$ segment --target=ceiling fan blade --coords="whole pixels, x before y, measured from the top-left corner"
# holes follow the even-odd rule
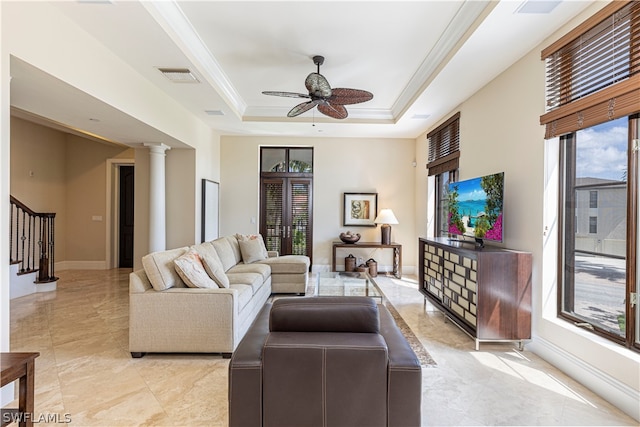
[[[270,91],[263,91],[262,94],[276,96],[288,97],[299,98],[311,98],[311,96],[307,94],[296,93],[292,92]]]
[[[311,96],[319,97],[326,99],[332,95],[332,90],[328,82],[325,77],[318,73],[312,73],[307,76],[305,81],[305,85]]]
[[[360,103],[368,101],[373,98],[373,94],[367,91],[357,89],[343,88],[333,88],[332,91],[332,95],[329,100],[332,104],[337,105],[346,105]]]
[[[337,119],[343,119],[347,118],[348,114],[346,108],[342,105],[333,105],[329,103],[325,102],[318,105],[318,110],[322,113],[330,117]]]
[[[293,108],[291,109],[287,115],[289,117],[295,117],[311,109],[317,105],[320,101],[318,100],[314,100],[306,102],[297,105]]]

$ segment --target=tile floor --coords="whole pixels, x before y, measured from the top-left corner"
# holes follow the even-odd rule
[[[104,271],[61,271],[57,291],[26,296],[11,301],[11,351],[38,351],[41,355],[36,361],[35,415],[60,420],[70,417],[72,426],[227,426],[227,377],[228,361],[217,355],[191,355],[151,354],[139,359],[132,359],[128,351],[128,269]],[[423,368],[423,426],[515,425],[634,425],[638,423],[530,352],[517,352],[511,344],[484,344],[475,352],[474,342],[429,305],[425,307],[415,281],[379,278],[380,287],[437,362],[437,367]],[[41,422],[36,425],[61,425]]]

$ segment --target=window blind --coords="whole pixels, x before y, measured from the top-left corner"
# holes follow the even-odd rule
[[[458,169],[458,162],[460,154],[459,147],[459,124],[460,114],[459,112],[432,131],[427,134],[428,143],[429,147],[427,167],[429,176],[436,175],[453,170]]]
[[[613,1],[589,19],[555,43],[542,51],[542,59],[546,61],[546,103],[547,113],[540,117],[540,123],[546,126],[545,138],[551,138],[592,126],[640,111],[640,1]]]

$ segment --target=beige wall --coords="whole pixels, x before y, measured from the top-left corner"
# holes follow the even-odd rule
[[[66,239],[61,237],[66,235],[66,199],[65,178],[66,156],[66,138],[64,134],[42,126],[37,126],[21,119],[11,118],[11,144],[10,194],[36,212],[56,212],[55,226],[57,235],[55,249],[55,260],[60,261],[66,260]]]
[[[107,199],[106,164],[107,159],[122,158],[133,158],[133,150],[127,148],[92,142],[82,138],[70,135],[67,144],[66,186],[67,196],[67,249],[66,260],[71,261],[95,261],[104,262],[106,255],[106,246],[107,218],[106,203]]]
[[[640,389],[640,355],[585,331],[557,318],[557,231],[558,141],[544,141],[544,128],[539,123],[539,116],[545,112],[545,67],[539,56],[541,50],[600,8],[603,4],[595,6],[524,57],[442,119],[460,111],[460,180],[500,171],[505,171],[505,238],[504,247],[532,252],[534,261],[532,281],[533,307],[533,340],[527,347],[612,402],[635,418],[640,419],[638,400]],[[416,204],[421,207],[433,199],[433,181],[430,186],[422,183],[423,175],[416,175],[417,186],[427,190],[427,199],[420,190]],[[418,158],[426,158],[426,145],[421,145],[424,135],[418,139]],[[425,216],[432,230],[433,221],[430,213]]]
[[[126,147],[102,143],[54,130],[16,118],[11,119],[11,194],[37,212],[56,212],[55,226],[56,238],[55,244],[57,268],[64,268],[74,264],[91,268],[103,267],[106,255],[107,209],[107,160],[117,158],[133,158],[133,150]]]
[[[400,224],[392,227],[392,239],[403,245],[403,265],[405,274],[415,272],[417,239],[415,231],[414,173],[415,141],[411,139],[304,138],[252,137],[223,136],[221,146],[222,169],[221,176],[221,235],[236,233],[256,233],[259,226],[259,149],[260,145],[307,146],[314,148],[313,223],[313,263],[316,270],[331,267],[331,242],[337,240],[340,233],[349,230],[360,233],[363,241],[380,242],[380,227],[343,227],[342,220],[343,192],[378,192],[378,209],[392,208]],[[352,252],[354,256],[363,257],[365,261],[372,257],[378,261],[380,268],[391,265],[391,250],[372,250],[338,252],[338,263],[343,265],[345,256]]]

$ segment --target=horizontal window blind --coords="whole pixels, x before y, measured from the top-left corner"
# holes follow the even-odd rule
[[[546,61],[547,73],[546,101],[547,113],[540,117],[541,124],[546,125],[545,137],[550,138],[558,136],[640,111],[640,1],[617,1],[612,2],[591,18],[542,52],[542,59]]]
[[[438,175],[442,173],[458,169],[459,151],[459,126],[460,112],[457,113],[435,129],[427,134],[428,143],[429,147],[427,168],[429,176],[434,175]]]

